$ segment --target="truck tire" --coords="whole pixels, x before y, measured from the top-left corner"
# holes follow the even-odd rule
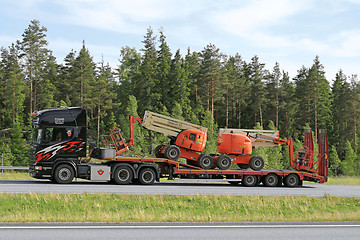
[[[198,161],[198,166],[203,169],[211,169],[214,164],[214,160],[213,159],[210,155],[206,154],[204,154],[200,155],[200,156],[197,161]]]
[[[291,173],[293,174],[289,174],[286,178],[285,176],[284,183],[284,185],[287,187],[295,187],[299,186],[300,182],[299,176],[297,174]]]
[[[75,173],[73,167],[68,164],[59,164],[61,165],[57,166],[54,172],[53,180],[57,183],[62,184],[66,184],[71,183],[74,177]]]
[[[113,178],[115,183],[121,185],[125,185],[130,183],[133,179],[133,172],[131,168],[127,166],[120,166],[115,169]]]
[[[255,175],[244,175],[242,181],[242,185],[246,186],[247,187],[253,187],[257,185],[258,183],[258,177]]]
[[[164,153],[161,153],[161,149],[166,146],[164,145],[158,145],[154,150],[155,157],[160,158],[164,158],[164,156],[165,158]]]
[[[269,173],[271,174],[266,175],[263,180],[263,184],[267,187],[274,187],[278,186],[279,181],[279,177],[275,174],[273,173]]]
[[[176,160],[180,158],[181,151],[180,151],[179,147],[178,147],[175,145],[170,145],[170,146],[166,148],[164,154],[165,152],[165,157],[170,160]]]
[[[141,184],[146,185],[150,185],[154,184],[154,183],[156,179],[156,174],[154,170],[154,169],[148,167],[144,167],[146,168],[141,169],[138,177],[138,182]]]
[[[250,168],[254,170],[255,171],[259,171],[263,169],[264,165],[264,161],[262,157],[260,156],[254,156],[250,158],[249,163]]]
[[[218,168],[224,170],[229,169],[232,163],[232,162],[231,158],[227,155],[225,154],[223,154],[219,156],[216,161],[216,164]]]

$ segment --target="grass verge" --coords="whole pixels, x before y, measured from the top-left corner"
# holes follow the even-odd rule
[[[163,195],[129,195],[107,194],[37,194],[33,193],[27,194],[16,194],[0,193],[0,222],[276,222],[280,221],[293,222],[328,221],[360,221],[360,198],[348,198],[325,196],[321,198],[304,196],[296,197],[285,196],[281,197],[242,196],[218,195],[197,195],[185,196]]]

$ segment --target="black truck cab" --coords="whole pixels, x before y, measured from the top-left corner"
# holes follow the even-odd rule
[[[57,166],[63,162],[74,164],[78,164],[79,158],[86,156],[86,112],[85,108],[79,107],[73,107],[69,108],[60,108],[48,109],[36,112],[32,114],[33,120],[32,118],[33,137],[31,145],[30,176],[41,179],[51,179],[53,171]]]

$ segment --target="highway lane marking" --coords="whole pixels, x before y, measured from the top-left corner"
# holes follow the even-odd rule
[[[0,230],[13,229],[145,229],[162,229],[197,228],[347,228],[360,227],[360,224],[339,225],[335,225],[330,225],[220,225],[222,226],[214,225],[200,225],[196,226],[188,225],[178,225],[174,226],[168,225],[160,226],[146,226],[148,225],[142,226],[90,226],[92,225],[86,226],[0,226]]]

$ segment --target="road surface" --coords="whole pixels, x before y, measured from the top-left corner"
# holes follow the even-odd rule
[[[303,195],[317,197],[322,197],[325,195],[347,197],[360,197],[360,185],[335,185],[313,184],[305,184],[304,186],[295,188],[279,187],[270,188],[262,186],[254,187],[234,186],[227,183],[185,182],[163,182],[148,186],[140,185],[116,185],[108,183],[92,183],[85,181],[80,181],[65,185],[51,183],[49,180],[0,180],[0,192],[11,193],[27,193],[31,192],[42,193],[105,193],[132,194],[159,194],[180,195],[203,194],[226,194],[235,195],[278,196],[299,196]]]
[[[254,223],[207,223],[203,224],[199,223],[140,223],[120,224],[68,223],[60,223],[0,224],[0,240],[17,239],[15,240],[30,239],[42,240],[55,239],[60,240],[85,239],[89,240],[96,239],[148,239],[146,240],[154,239],[158,240],[165,239],[195,239],[199,240],[222,239],[281,239],[301,240],[308,239],[324,239],[328,240],[337,239],[347,239],[345,240],[359,239],[360,233],[360,222],[356,223]]]

